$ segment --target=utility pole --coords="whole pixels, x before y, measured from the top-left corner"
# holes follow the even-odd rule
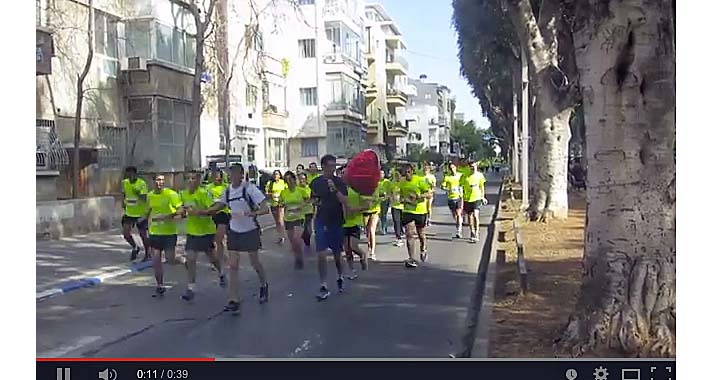
[[[511,169],[514,181],[520,182],[519,171],[520,168],[519,163],[519,122],[518,99],[518,91],[520,90],[519,79],[514,67],[514,69],[512,76],[512,84],[513,130],[513,147],[511,150]]]
[[[521,171],[522,181],[521,180],[522,190],[522,207],[526,209],[529,205],[529,172],[528,168],[529,162],[529,107],[530,103],[529,90],[529,84],[528,63],[526,57],[526,50],[521,46],[521,73],[522,95],[522,110],[521,114],[522,130],[521,136],[522,142]]]

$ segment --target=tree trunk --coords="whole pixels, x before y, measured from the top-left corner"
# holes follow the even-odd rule
[[[552,217],[563,219],[567,218],[568,209],[567,188],[567,149],[570,136],[569,129],[569,120],[575,104],[572,88],[568,83],[568,76],[559,66],[561,59],[559,52],[559,30],[562,26],[560,3],[556,0],[543,0],[537,22],[529,0],[505,0],[507,12],[526,54],[534,78],[533,89],[538,98],[536,109],[536,127],[534,151],[534,159],[537,170],[531,202],[528,210],[532,220],[546,221]]]
[[[72,198],[79,198],[80,194],[80,174],[81,170],[80,155],[81,131],[81,124],[84,95],[84,83],[92,64],[94,52],[94,15],[93,0],[88,0],[87,42],[88,51],[82,72],[77,77],[77,95],[75,111],[75,120],[73,141],[74,145],[72,163]]]
[[[674,357],[676,312],[675,299],[675,180],[676,176],[673,150],[675,138],[675,69],[672,22],[672,5],[670,1],[627,0],[603,3],[596,1],[579,3],[576,12],[575,43],[579,48],[576,53],[584,104],[588,168],[587,177],[588,201],[582,290],[577,306],[556,348],[560,355],[574,356],[606,354],[612,350],[629,356]]]

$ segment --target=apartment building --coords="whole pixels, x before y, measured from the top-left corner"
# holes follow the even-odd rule
[[[80,149],[80,195],[100,195],[114,192],[125,165],[136,165],[140,170],[172,174],[183,170],[185,141],[190,115],[191,88],[195,53],[195,26],[189,13],[169,0],[94,0],[92,13],[86,0],[36,0],[37,60],[36,93],[38,199],[55,199],[69,196],[71,179],[69,160],[74,149]],[[79,146],[75,147],[73,141],[78,76],[81,72],[89,51],[87,33],[89,14],[93,14],[93,42],[94,55],[85,83],[84,101],[81,117],[81,138]],[[199,147],[196,140],[193,160],[197,165],[200,156]]]
[[[450,130],[453,123],[455,104],[450,94],[450,90],[447,86],[436,83],[427,82],[427,76],[422,74],[419,79],[409,79],[409,83],[416,88],[416,94],[409,97],[405,114],[405,118],[408,124],[409,132],[404,148],[408,152],[415,149],[419,151],[426,149],[445,155],[450,154]]]
[[[377,151],[382,159],[387,159],[406,155],[405,147],[408,130],[405,113],[408,97],[416,94],[416,88],[408,84],[408,63],[404,54],[407,48],[402,35],[397,24],[388,14],[384,7],[377,3],[366,4],[365,11],[366,24],[365,26],[366,56],[368,64],[368,75],[366,92],[368,123],[368,130],[367,141],[370,147]]]

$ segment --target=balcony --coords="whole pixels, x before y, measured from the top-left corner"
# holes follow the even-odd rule
[[[340,72],[363,74],[365,70],[359,61],[351,57],[347,54],[338,50],[324,55],[323,56],[323,61],[327,73],[342,73]]]
[[[396,121],[392,116],[387,122],[387,133],[388,137],[406,137],[409,131],[407,126],[400,121]]]
[[[326,0],[323,9],[323,17],[326,22],[331,21],[349,20],[356,26],[357,30],[361,30],[364,28],[364,24],[361,18],[357,7],[355,7],[354,0]]]
[[[394,49],[406,49],[406,46],[402,35],[389,35],[385,36],[385,41],[387,46]]]
[[[369,101],[376,99],[376,98],[378,94],[378,90],[377,86],[373,83],[370,83],[368,87],[366,88],[365,93],[365,98]]]
[[[327,105],[325,112],[325,117],[329,119],[332,118],[349,118],[361,121],[365,118],[365,113],[363,109],[359,104],[350,102],[342,101],[333,101]]]
[[[387,101],[388,105],[401,106],[407,106],[407,94],[402,91],[398,89],[387,89]]]
[[[403,57],[393,52],[388,52],[386,60],[386,71],[394,75],[408,75],[408,64],[407,60]]]
[[[288,131],[288,116],[289,116],[287,111],[279,111],[275,105],[269,105],[265,107],[262,113],[262,120],[264,128],[269,128],[274,129]]]

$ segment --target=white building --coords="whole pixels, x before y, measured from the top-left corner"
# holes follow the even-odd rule
[[[453,114],[454,104],[450,97],[450,91],[448,87],[435,83],[428,83],[426,75],[421,75],[419,79],[409,79],[409,83],[416,88],[416,94],[409,97],[408,104],[405,117],[409,126],[409,133],[404,149],[428,149],[446,155],[450,152],[450,131],[453,120]]]

